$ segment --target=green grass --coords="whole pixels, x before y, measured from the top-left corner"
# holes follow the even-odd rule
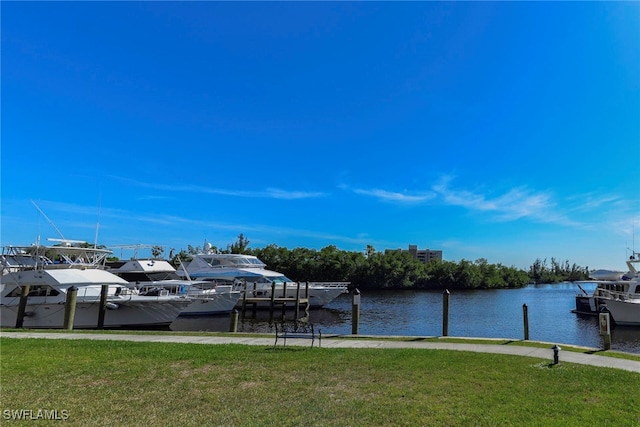
[[[440,350],[386,349],[272,348],[236,345],[210,345],[71,340],[12,339],[5,336],[0,338],[0,357],[1,410],[29,409],[68,410],[69,416],[64,425],[129,425],[312,426],[457,425],[490,426],[502,425],[561,426],[606,425],[615,426],[640,426],[640,374],[625,371],[564,363],[554,366],[545,360],[525,357]]]

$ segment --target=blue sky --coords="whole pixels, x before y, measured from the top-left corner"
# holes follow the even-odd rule
[[[242,232],[254,247],[268,246],[321,248],[331,244],[345,250],[405,248],[410,244],[443,251],[444,260],[479,259],[527,269],[539,257],[591,267],[621,269],[633,243],[640,250],[640,11],[638,2],[408,2],[404,3],[262,2],[1,2],[2,46],[1,244],[30,244],[38,238],[61,237],[51,223],[66,237],[110,245],[148,244],[179,250],[209,242],[224,249]]]

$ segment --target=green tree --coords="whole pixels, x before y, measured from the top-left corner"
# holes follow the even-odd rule
[[[161,246],[156,245],[151,248],[152,257],[155,259],[158,259],[163,254],[164,250],[165,249]]]
[[[567,261],[562,265],[553,260],[553,270],[546,267],[546,260],[536,260],[528,272],[499,264],[490,264],[484,257],[472,262],[463,259],[459,262],[434,260],[425,265],[405,251],[393,251],[377,252],[368,244],[366,252],[342,251],[332,244],[319,250],[298,247],[291,250],[272,244],[262,248],[248,249],[248,240],[241,234],[235,244],[228,246],[229,251],[254,255],[264,262],[269,269],[281,272],[294,281],[349,281],[353,287],[364,289],[400,289],[404,288],[425,289],[461,289],[519,287],[527,285],[532,274],[541,281],[550,280],[556,277],[556,270],[563,276],[579,276],[587,271],[576,265],[570,266]],[[189,254],[183,251],[175,257],[183,259],[191,254],[199,252],[199,248],[188,246]]]
[[[551,258],[551,266],[549,269],[546,265],[546,259],[542,261],[538,259],[533,263],[529,270],[528,275],[531,281],[535,283],[557,283],[563,281],[569,281],[584,280],[588,278],[588,268],[583,268],[576,264],[571,265],[567,259],[563,264],[559,262],[554,258]]]
[[[375,248],[371,245],[367,245],[366,250],[366,257],[368,258],[372,256],[372,255],[376,253],[376,252]]]
[[[182,263],[183,263],[187,262],[191,260],[193,255],[191,252],[187,252],[181,248],[180,252],[174,255],[170,258],[170,263],[176,268],[180,268]]]
[[[235,254],[244,254],[247,249],[249,244],[249,240],[245,238],[245,236],[241,233],[238,237],[236,242],[230,245],[228,245],[228,249],[230,253]]]

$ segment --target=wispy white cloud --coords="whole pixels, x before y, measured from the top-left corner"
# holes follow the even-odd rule
[[[436,194],[432,192],[413,193],[415,194],[404,192],[395,192],[379,189],[373,189],[351,188],[344,184],[339,186],[341,188],[361,195],[370,196],[385,201],[403,203],[418,203],[430,200],[436,197]]]
[[[464,190],[455,189],[451,187],[452,178],[447,176],[431,187],[441,198],[445,204],[464,207],[472,211],[482,211],[494,214],[494,219],[500,221],[513,221],[526,218],[541,222],[568,225],[579,225],[579,223],[571,220],[563,213],[559,212],[551,194],[547,192],[537,192],[521,187],[513,188],[502,194],[493,197],[480,193]]]
[[[52,222],[59,222],[53,218],[63,218],[61,223],[68,227],[89,228],[95,228],[108,219],[121,220],[125,221],[134,220],[162,225],[169,225],[173,223],[173,218],[165,215],[141,215],[135,214],[123,209],[93,206],[85,206],[69,203],[51,201],[42,202],[47,211],[51,211]]]
[[[623,237],[629,244],[629,246],[634,246],[636,251],[640,242],[640,215],[636,214],[634,215],[623,216],[616,218],[611,218],[607,223],[607,231],[612,234]]]
[[[623,199],[619,196],[614,194],[603,194],[603,195],[592,193],[588,193],[584,194],[576,194],[566,199],[576,204],[574,210],[579,211],[589,211],[600,208],[619,204],[623,203]]]
[[[444,176],[427,191],[410,191],[396,192],[378,189],[353,188],[343,184],[340,188],[357,194],[372,197],[387,202],[393,202],[405,204],[418,204],[426,202],[462,207],[470,211],[483,212],[491,215],[495,221],[513,221],[525,218],[541,222],[578,226],[579,223],[571,220],[564,214],[558,210],[551,193],[531,190],[524,187],[513,188],[498,194],[488,194],[453,187],[453,176]]]
[[[312,198],[323,197],[327,195],[322,192],[296,191],[278,189],[276,188],[269,188],[265,191],[257,194],[262,194],[266,197],[274,198],[279,199],[295,199]]]
[[[170,192],[185,192],[205,194],[213,194],[237,197],[256,198],[261,198],[284,199],[288,200],[325,197],[326,193],[314,191],[310,191],[288,190],[276,188],[268,188],[264,190],[258,191],[232,190],[194,185],[175,185],[143,182],[126,178],[116,177],[111,177],[140,187],[147,188]]]

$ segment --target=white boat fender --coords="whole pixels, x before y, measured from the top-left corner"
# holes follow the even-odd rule
[[[119,308],[119,305],[111,302],[107,302],[106,304],[106,308],[110,310],[114,310]]]

